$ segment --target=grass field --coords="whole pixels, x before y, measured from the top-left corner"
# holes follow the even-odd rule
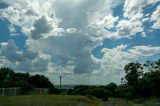
[[[94,98],[90,99],[88,97],[84,96],[77,96],[61,95],[28,95],[26,96],[8,96],[0,97],[0,106],[98,106],[102,101],[98,99]]]
[[[126,101],[126,100],[118,98],[110,98],[108,101],[103,103],[103,106],[160,106],[160,99],[158,98],[152,98],[148,99],[150,98],[147,99],[141,98],[133,100]]]
[[[29,95],[25,96],[6,96],[0,97],[0,106],[160,106],[160,100],[158,99],[150,99],[148,100],[140,99],[132,101],[127,101],[123,99],[115,98],[110,98],[107,102],[103,102],[102,100],[92,97],[82,96],[78,96],[60,95]]]

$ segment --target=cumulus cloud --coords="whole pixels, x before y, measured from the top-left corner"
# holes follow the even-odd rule
[[[138,33],[142,33],[140,34],[144,33],[143,24],[141,20],[143,19],[143,9],[142,11],[143,7],[145,7],[147,5],[154,3],[149,1],[143,0],[137,0],[135,1],[125,0],[123,8],[124,12],[123,15],[124,19],[123,19],[118,22],[117,29],[117,35],[120,37],[132,37],[136,35]]]
[[[6,57],[7,59],[11,61],[20,60],[22,59],[20,55],[21,55],[23,54],[19,51],[17,51],[17,48],[13,40],[10,40],[6,43],[2,43],[1,46],[1,55]]]
[[[85,28],[86,27],[87,19],[85,20],[86,16],[90,17],[89,16],[89,14],[86,14],[86,11],[91,11],[89,12],[93,14],[92,10],[87,8],[88,5],[90,5],[90,1],[86,1],[80,2],[81,3],[76,7],[72,6],[74,7],[69,8],[64,6],[63,4],[63,9],[57,10],[60,9],[53,4],[56,7],[52,10],[47,8],[47,9],[42,10],[40,4],[43,3],[47,4],[43,1],[44,0],[38,2],[34,1],[32,4],[29,0],[29,2],[25,2],[28,7],[24,8],[20,6],[17,8],[14,7],[15,4],[11,2],[10,3],[10,7],[13,7],[20,13],[22,14],[20,19],[17,20],[13,23],[17,22],[21,23],[22,30],[26,35],[28,38],[26,41],[26,46],[33,51],[39,53],[43,52],[43,53],[51,55],[51,62],[53,63],[47,63],[51,66],[47,66],[51,69],[57,69],[54,67],[72,67],[71,72],[78,73],[91,73],[93,69],[97,67],[97,64],[92,60],[91,56],[91,52],[92,48],[96,46],[98,42],[93,42],[90,36],[86,35],[84,31],[76,32],[77,30],[81,30]],[[95,1],[91,3],[96,7],[92,6],[92,8],[98,12],[99,11],[95,9],[100,5],[104,5],[99,0],[98,6]],[[65,36],[55,37],[52,36],[57,36],[56,32],[57,33],[65,33],[65,30],[63,28],[59,28],[59,26],[63,26],[66,30],[66,32]],[[107,24],[112,17],[113,16],[108,16],[108,18],[104,16],[104,19],[101,21],[104,21],[104,24]],[[105,7],[103,6],[101,10],[101,11],[105,10],[110,11],[112,7]],[[64,2],[63,0],[61,1],[56,1],[56,5],[65,3]],[[20,4],[23,2],[17,1],[16,5]],[[117,19],[116,17],[111,24],[115,24],[114,23]],[[62,21],[60,19],[56,18],[56,16],[62,18]],[[71,13],[73,14],[66,15],[67,12]],[[22,66],[29,64],[30,63],[24,62],[26,63]],[[53,3],[48,3],[49,7]],[[109,3],[108,5],[112,3],[106,1],[105,2]],[[81,16],[77,14],[82,14],[82,17],[78,17]],[[83,5],[81,5],[81,4],[85,4],[85,9]],[[70,19],[66,21],[63,21],[65,19]],[[120,3],[117,0],[116,4]],[[76,11],[80,10],[84,10],[79,12]],[[70,24],[74,24],[74,27],[71,25]],[[73,4],[78,2],[72,2]],[[9,20],[11,20],[9,18],[5,17]],[[49,13],[52,12],[53,14]],[[113,25],[109,26],[112,27]],[[70,3],[67,4],[70,5]],[[79,22],[78,24],[76,23]],[[18,25],[20,24],[15,24]],[[43,38],[45,39],[40,39]]]
[[[91,10],[87,12],[88,25],[88,29],[93,37],[94,40],[98,40],[102,39],[101,40],[105,38],[112,38],[113,36],[117,36],[116,34],[110,31],[110,29],[115,28],[116,22],[117,22],[119,18],[118,16],[114,17],[112,13],[113,13],[113,8],[117,7],[117,6],[122,4],[122,1],[117,0],[113,1],[106,0],[102,1],[104,2],[100,1],[93,6],[92,6],[87,10]]]
[[[35,52],[28,49],[26,51],[22,51],[18,50],[16,45],[14,41],[15,40],[9,40],[8,42],[4,42],[0,44],[0,60],[2,61],[1,66],[7,66],[17,70],[26,71],[34,72],[35,71],[39,72],[41,71],[45,71],[47,70],[50,59],[50,55],[42,53],[43,52]]]
[[[19,25],[20,24],[18,20],[19,20],[20,16],[20,15],[19,11],[14,8],[13,6],[10,6],[4,9],[0,9],[0,18],[6,18],[7,19],[12,23]]]
[[[151,15],[151,19],[154,23],[152,27],[156,29],[159,28],[159,6],[152,14],[146,15],[148,14],[144,15],[143,8],[147,6],[158,2],[160,0],[133,0],[135,1],[127,0],[111,0],[72,0],[68,1],[64,0],[16,0],[0,0],[4,3],[7,3],[8,7],[0,9],[0,19],[7,19],[10,23],[9,29],[11,35],[16,34],[16,26],[20,27],[22,33],[26,36],[24,48],[25,50],[18,48],[13,40],[9,40],[8,42],[4,42],[0,44],[0,58],[1,66],[9,66],[15,69],[33,72],[33,71],[40,72],[47,72],[47,74],[54,73],[59,73],[59,71],[68,75],[70,74],[72,77],[68,77],[68,81],[70,81],[77,78],[77,82],[82,82],[89,83],[85,80],[92,82],[96,81],[97,76],[102,76],[100,80],[106,80],[105,75],[108,75],[110,80],[118,80],[123,75],[122,70],[123,66],[129,62],[137,59],[142,56],[152,56],[155,54],[159,53],[159,47],[149,46],[136,46],[129,49],[129,45],[120,45],[116,47],[111,49],[105,48],[101,51],[105,54],[102,59],[98,59],[92,55],[92,49],[103,43],[104,38],[114,39],[127,37],[128,38],[133,38],[137,33],[141,33],[142,36],[147,36],[144,30],[143,22],[149,21],[150,15]],[[123,5],[123,10],[122,17],[116,16],[113,13],[113,9],[120,5]],[[89,78],[84,78],[90,74]]]
[[[55,15],[53,5],[54,1],[52,0],[45,1],[45,0],[38,1],[36,0],[32,1],[32,0],[25,1],[17,0],[13,2],[9,0],[2,0],[3,2],[8,4],[9,5],[7,8],[3,9],[0,10],[1,11],[0,16],[2,18],[8,19],[11,24],[18,26],[22,28],[22,31],[27,37],[35,39],[45,38],[49,36],[58,36],[59,34],[59,33],[63,32],[63,28],[59,28],[59,24],[61,21],[61,20],[55,17]]]
[[[120,45],[114,48],[110,48],[112,49],[106,48],[102,49],[101,53],[102,51],[104,54],[103,58],[97,61],[99,61],[101,65],[101,66],[99,70],[94,72],[96,73],[94,74],[98,74],[110,76],[111,78],[108,79],[111,81],[113,81],[112,77],[113,77],[115,82],[116,80],[118,84],[122,76],[124,76],[124,72],[123,70],[124,66],[130,62],[137,61],[138,61],[139,58],[144,57],[152,56],[156,54],[159,54],[160,52],[160,48],[159,46],[155,47],[151,46],[135,46],[131,48],[130,49],[128,45]]]
[[[132,1],[128,0],[125,0],[124,5],[124,17],[131,18],[137,14],[141,13],[142,12],[142,8],[148,5],[154,4],[160,0],[136,0]]]
[[[9,26],[9,31],[11,36],[17,36],[18,34],[16,28],[12,25]]]
[[[149,14],[144,15],[143,9],[147,6],[152,5],[160,1],[160,0],[136,0],[132,1],[128,0],[125,0],[123,8],[124,12],[123,17],[126,19],[121,20],[119,23],[118,28],[119,26],[118,31],[118,35],[120,36],[124,36],[128,37],[135,36],[137,32],[138,33],[141,33],[142,36],[145,36],[144,32],[143,23],[143,22],[148,21],[149,21],[149,19],[148,15],[151,15]],[[157,23],[154,24],[153,27],[157,27],[159,25],[157,20]],[[158,17],[156,16],[158,15],[151,16],[153,21],[155,18],[152,18],[154,17]],[[156,10],[154,14],[157,14]],[[157,10],[158,12],[158,8],[157,6]],[[156,18],[157,19],[159,18]]]
[[[90,22],[89,27],[89,28],[92,33],[92,34],[96,34],[96,36],[104,38],[111,38],[109,39],[117,38],[121,38],[126,37],[130,38],[134,36],[138,33],[141,33],[142,36],[144,36],[144,30],[143,25],[144,19],[143,8],[147,6],[155,3],[159,1],[157,0],[148,0],[150,1],[142,0],[131,1],[129,0],[125,0],[124,2],[123,9],[124,13],[123,14],[123,18],[119,19],[119,17],[114,17],[112,14],[112,8],[116,7],[116,6],[121,4],[121,2],[113,3],[116,5],[111,5],[114,7],[108,7],[108,10],[110,10],[109,12],[105,7],[106,11],[101,13],[101,9],[97,14],[99,14],[94,16],[92,13],[92,18],[88,18],[91,19],[92,21],[93,22],[88,21]],[[104,9],[103,7],[102,11]],[[109,14],[111,15],[106,15]],[[143,19],[143,23],[142,21]],[[109,4],[109,1],[108,2]],[[95,19],[92,19],[93,18]],[[113,29],[115,30],[112,30]]]
[[[76,28],[67,28],[66,31],[66,33],[75,33],[77,31]]]
[[[114,17],[110,14],[111,15],[107,15],[101,19],[99,19],[95,20],[95,22],[91,27],[90,25],[91,31],[94,30],[92,31],[97,31],[96,35],[99,36],[104,36],[103,33],[103,29],[105,33],[106,30],[110,30],[110,29],[115,27],[115,23],[118,21],[118,17]],[[101,31],[101,33],[98,32]]]
[[[151,21],[154,21],[154,23],[152,27],[152,28],[156,29],[160,29],[160,4],[159,7],[158,5],[156,9],[151,16]]]
[[[132,55],[136,57],[145,56],[152,56],[152,55],[160,53],[160,47],[144,46],[134,46],[136,47],[132,47],[134,48],[129,50],[129,51]]]
[[[89,28],[90,30],[93,35],[96,34],[95,36],[99,38],[101,37],[102,39],[107,38],[111,39],[127,37],[129,38],[133,38],[138,33],[140,33],[143,37],[146,36],[144,29],[143,22],[148,21],[149,21],[149,17],[146,15],[151,15],[149,14],[144,15],[144,10],[143,12],[144,7],[151,5],[153,5],[158,2],[160,1],[158,0],[138,0],[134,1],[126,0],[124,1],[123,10],[123,18],[115,17],[112,15],[112,11],[104,12],[104,14],[100,14],[101,12],[101,10],[99,10],[99,14],[96,16],[93,15],[94,18],[91,23],[90,21]],[[153,28],[157,28],[159,25],[158,21],[159,19],[158,15],[155,14],[158,14],[158,6],[157,9],[152,15],[152,21],[156,21],[152,27]],[[118,1],[116,6],[121,4],[120,2],[118,3]],[[111,8],[115,7],[112,5],[113,7],[109,7],[107,8]],[[106,14],[111,14],[107,16]],[[93,18],[88,18],[91,19]],[[114,4],[116,4],[115,2]]]
[[[31,37],[34,39],[38,39],[42,37],[44,35],[42,34],[46,34],[49,33],[52,29],[53,28],[51,24],[49,23],[48,22],[44,16],[42,17],[41,18],[36,20],[33,25],[33,30],[31,30]]]
[[[7,60],[8,59],[10,61],[14,61],[12,62],[18,61],[22,61],[23,59],[27,60],[25,59],[30,60],[35,59],[38,54],[37,53],[32,51],[28,49],[26,51],[22,51],[18,50],[18,49],[14,41],[15,40],[10,39],[12,40],[7,41],[9,42],[4,42],[0,44],[0,49],[1,53],[0,51],[1,55],[0,53],[1,56],[5,56]]]
[[[128,60],[132,61],[132,59],[138,59],[140,57],[146,56],[150,56],[160,53],[160,48],[159,46],[155,47],[149,46],[135,46],[129,49],[128,46],[129,45],[120,45],[116,47],[111,49],[106,48],[102,49],[103,54],[104,52],[104,57],[102,58],[106,59],[106,61],[112,62],[113,60],[116,64],[116,60],[118,63],[118,60],[120,64],[122,62],[120,61],[124,61]],[[117,67],[119,67],[118,65]]]
[[[142,32],[143,32],[143,26],[141,22],[142,21],[136,20],[138,21],[133,20],[135,21],[129,20],[123,20],[119,21],[119,22],[117,26],[118,31],[117,29],[118,36],[122,36],[127,37],[134,36],[137,34],[135,33]]]
[[[74,68],[74,69],[69,71],[74,71],[74,73],[91,73],[93,68],[95,68],[97,67],[96,63],[92,60],[91,55],[91,51],[95,44],[95,43],[90,42],[88,36],[86,36],[81,33],[72,33],[74,34],[69,34],[65,36],[53,37],[51,37],[47,39],[42,39],[38,41],[29,41],[28,40],[27,45],[32,45],[30,49],[31,49],[34,51],[43,51],[43,52],[51,55],[52,57],[51,61],[55,67],[58,66],[64,68],[62,67],[73,66]],[[40,44],[42,45],[37,45]]]
[[[108,14],[112,14],[113,12],[113,8],[114,8],[119,5],[123,3],[123,1],[115,0],[114,1],[106,0],[100,1],[102,0],[97,0],[99,1],[95,1],[97,2],[89,8],[87,14],[88,14],[88,18],[89,24],[90,25],[94,24],[95,20],[98,20],[105,19],[105,18]]]

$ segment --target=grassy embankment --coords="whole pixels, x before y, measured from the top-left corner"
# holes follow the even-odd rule
[[[28,95],[26,96],[0,96],[0,106],[160,106],[160,99],[139,99],[132,101],[127,101],[123,99],[115,98],[108,98],[110,99],[106,102],[103,102],[102,100],[92,97],[82,96],[78,96],[60,95]]]
[[[84,96],[77,96],[61,95],[29,95],[25,96],[6,96],[2,97],[1,95],[0,100],[0,106],[98,106],[102,101],[96,98],[89,99],[88,97]]]
[[[140,98],[139,99],[131,100],[128,101],[123,99],[117,98],[110,98],[107,102],[103,103],[103,106],[160,106],[160,99],[156,98],[152,98],[148,99],[150,98],[146,99]]]

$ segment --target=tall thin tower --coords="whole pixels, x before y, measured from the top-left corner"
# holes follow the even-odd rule
[[[60,76],[60,94],[61,92],[61,82],[62,76]]]

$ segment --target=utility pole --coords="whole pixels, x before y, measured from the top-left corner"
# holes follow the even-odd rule
[[[60,95],[61,93],[61,81],[62,77],[60,75]]]

